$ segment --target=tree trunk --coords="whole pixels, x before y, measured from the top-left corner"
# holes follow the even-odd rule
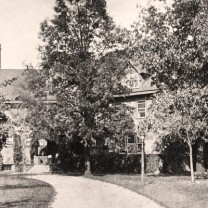
[[[144,145],[144,136],[142,139],[141,154],[141,178],[142,184],[144,184],[144,180],[145,168],[145,160]]]
[[[90,149],[88,145],[88,143],[85,150],[85,164],[86,168],[85,171],[84,176],[88,177],[92,175],[91,173],[90,158]]]
[[[0,154],[0,171],[4,170],[3,169],[3,158],[1,152]]]
[[[190,162],[191,176],[191,182],[193,183],[195,180],[194,175],[193,162],[193,153],[192,146],[191,142],[188,143],[189,147],[190,158]]]

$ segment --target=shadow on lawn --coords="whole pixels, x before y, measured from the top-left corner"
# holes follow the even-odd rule
[[[20,200],[3,203],[0,203],[0,207],[3,208],[7,208],[18,207],[22,207],[27,203],[29,202],[29,199],[25,199],[27,200]]]
[[[190,176],[190,173],[189,172],[185,172],[180,174],[170,173],[159,173],[161,174],[147,173],[146,172],[145,177],[171,177],[176,176],[174,177],[186,176]],[[111,176],[116,175],[131,176],[136,176],[140,177],[141,175],[142,174],[134,173],[128,173],[130,174],[126,173],[92,173],[92,176],[102,176],[113,175]]]
[[[50,174],[55,175],[71,176],[84,176],[84,172],[64,172],[58,171],[60,172],[53,172]]]
[[[33,188],[31,189],[40,188],[46,188],[50,186],[46,184],[45,186],[45,184],[35,185],[34,184],[28,185],[21,185],[17,184],[19,185],[8,185],[0,186],[0,190],[13,189],[24,189],[31,188],[29,189]]]
[[[3,173],[0,177],[0,207],[3,208],[14,208],[12,207],[19,208],[48,208],[51,203],[52,202],[55,195],[55,191],[53,187],[50,185],[44,182],[34,179],[32,179],[24,178],[23,175],[3,175]]]

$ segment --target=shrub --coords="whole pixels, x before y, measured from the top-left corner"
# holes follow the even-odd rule
[[[66,154],[68,155],[65,154],[65,157],[62,156],[58,159],[60,159],[61,167],[63,172],[84,172],[85,170],[85,160],[83,156],[79,156],[71,153]]]
[[[3,132],[1,133],[0,134],[0,149],[2,149],[6,143],[6,141],[8,137],[8,136],[7,132]]]
[[[15,167],[15,172],[23,172],[23,164],[16,164]]]
[[[145,169],[147,173],[153,173],[157,170],[159,169],[160,170],[162,169],[162,165],[161,167],[162,164],[160,164],[161,159],[161,155],[155,154],[149,154],[145,155]]]
[[[22,166],[23,158],[23,154],[22,143],[20,135],[16,135],[15,133],[14,138],[14,153],[13,157],[15,166],[17,167],[16,170],[16,171],[20,172],[22,171],[22,167],[20,166]]]
[[[189,164],[189,152],[187,144],[185,143],[176,136],[174,135],[167,135],[157,142],[157,152],[158,150],[161,154],[161,157],[163,161],[164,171],[164,172],[171,173],[183,173],[185,170],[185,165],[188,164]]]
[[[35,135],[37,134],[34,134],[32,140],[31,138],[30,149],[30,157],[32,158],[36,155],[38,154],[39,140],[39,138]]]
[[[101,153],[97,154],[91,155],[90,159],[91,167],[91,172],[94,174],[102,174],[109,173],[113,174],[118,173],[128,173],[126,174],[135,173],[140,173],[141,170],[140,157],[141,159],[140,155],[126,155],[115,153]]]
[[[132,155],[134,154],[129,155],[114,153],[110,153],[98,152],[100,153],[92,154],[90,157],[91,172],[94,174],[140,174],[141,172],[141,155]],[[85,160],[84,156],[80,156],[73,154],[69,152],[61,152],[63,153],[59,155],[60,165],[58,165],[58,171],[69,172],[84,172],[85,170]],[[159,163],[161,159],[160,155],[146,155],[145,158],[145,165],[146,171],[147,173],[151,173],[155,172],[158,168],[159,167]],[[55,166],[51,168],[55,171],[56,167]]]

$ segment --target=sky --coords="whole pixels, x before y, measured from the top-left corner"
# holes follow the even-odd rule
[[[53,16],[53,8],[55,4],[55,0],[0,0],[0,42],[2,50],[1,53],[1,68],[8,69],[18,69],[25,68],[25,64],[31,63],[37,69],[39,60],[38,57],[38,51],[37,49],[40,42],[38,38],[38,34],[40,30],[40,23],[44,20]],[[116,24],[123,26],[128,27],[135,21],[138,13],[137,5],[145,5],[147,0],[106,0],[107,4],[107,9],[108,13],[112,16]]]

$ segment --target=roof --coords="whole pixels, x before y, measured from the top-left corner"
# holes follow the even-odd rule
[[[128,64],[126,80],[131,79],[129,78],[133,77],[137,79],[139,83],[137,87],[132,87],[130,93],[126,95],[121,95],[121,97],[135,96],[148,94],[152,94],[156,92],[158,90],[156,86],[152,84],[152,79],[151,77],[142,66],[141,64],[134,62],[135,63],[131,63],[129,60]],[[116,96],[114,97],[118,97],[120,96]],[[125,80],[124,81],[125,83]]]
[[[9,83],[7,82],[11,83],[6,86],[0,87],[0,94],[4,96],[6,100],[16,100],[19,96],[18,90],[22,82],[23,84],[24,82],[24,77],[23,75],[24,69],[0,69],[0,84]]]
[[[11,80],[11,84],[8,85],[4,87],[0,87],[0,95],[2,95],[7,99],[5,100],[13,101],[17,101],[19,96],[20,89],[21,83],[23,84],[25,80],[23,73],[25,69],[0,69],[0,85]],[[115,95],[115,97],[121,97],[136,96],[155,93],[157,91],[157,87],[150,82],[152,82],[151,77],[147,75],[144,69],[142,69],[141,65],[134,65],[130,64],[129,71],[129,73],[135,73],[135,71],[138,77],[139,75],[139,86],[136,88],[132,88],[131,93],[127,95]],[[51,98],[47,97],[47,101],[48,100],[54,101],[54,96]]]
[[[139,79],[140,83],[138,87],[139,88],[132,88],[131,90],[131,94],[139,92],[143,92],[148,91],[157,90],[157,89],[156,85],[152,85],[152,80],[151,78],[145,79],[144,79],[140,76],[141,78]]]
[[[136,96],[151,95],[157,92],[159,90],[157,89],[153,89],[151,90],[137,91],[129,93],[130,94],[116,95],[113,97],[117,98],[124,98]]]
[[[16,77],[20,77],[21,75],[24,71],[24,69],[0,69],[0,83],[5,80],[8,79],[10,79]]]

